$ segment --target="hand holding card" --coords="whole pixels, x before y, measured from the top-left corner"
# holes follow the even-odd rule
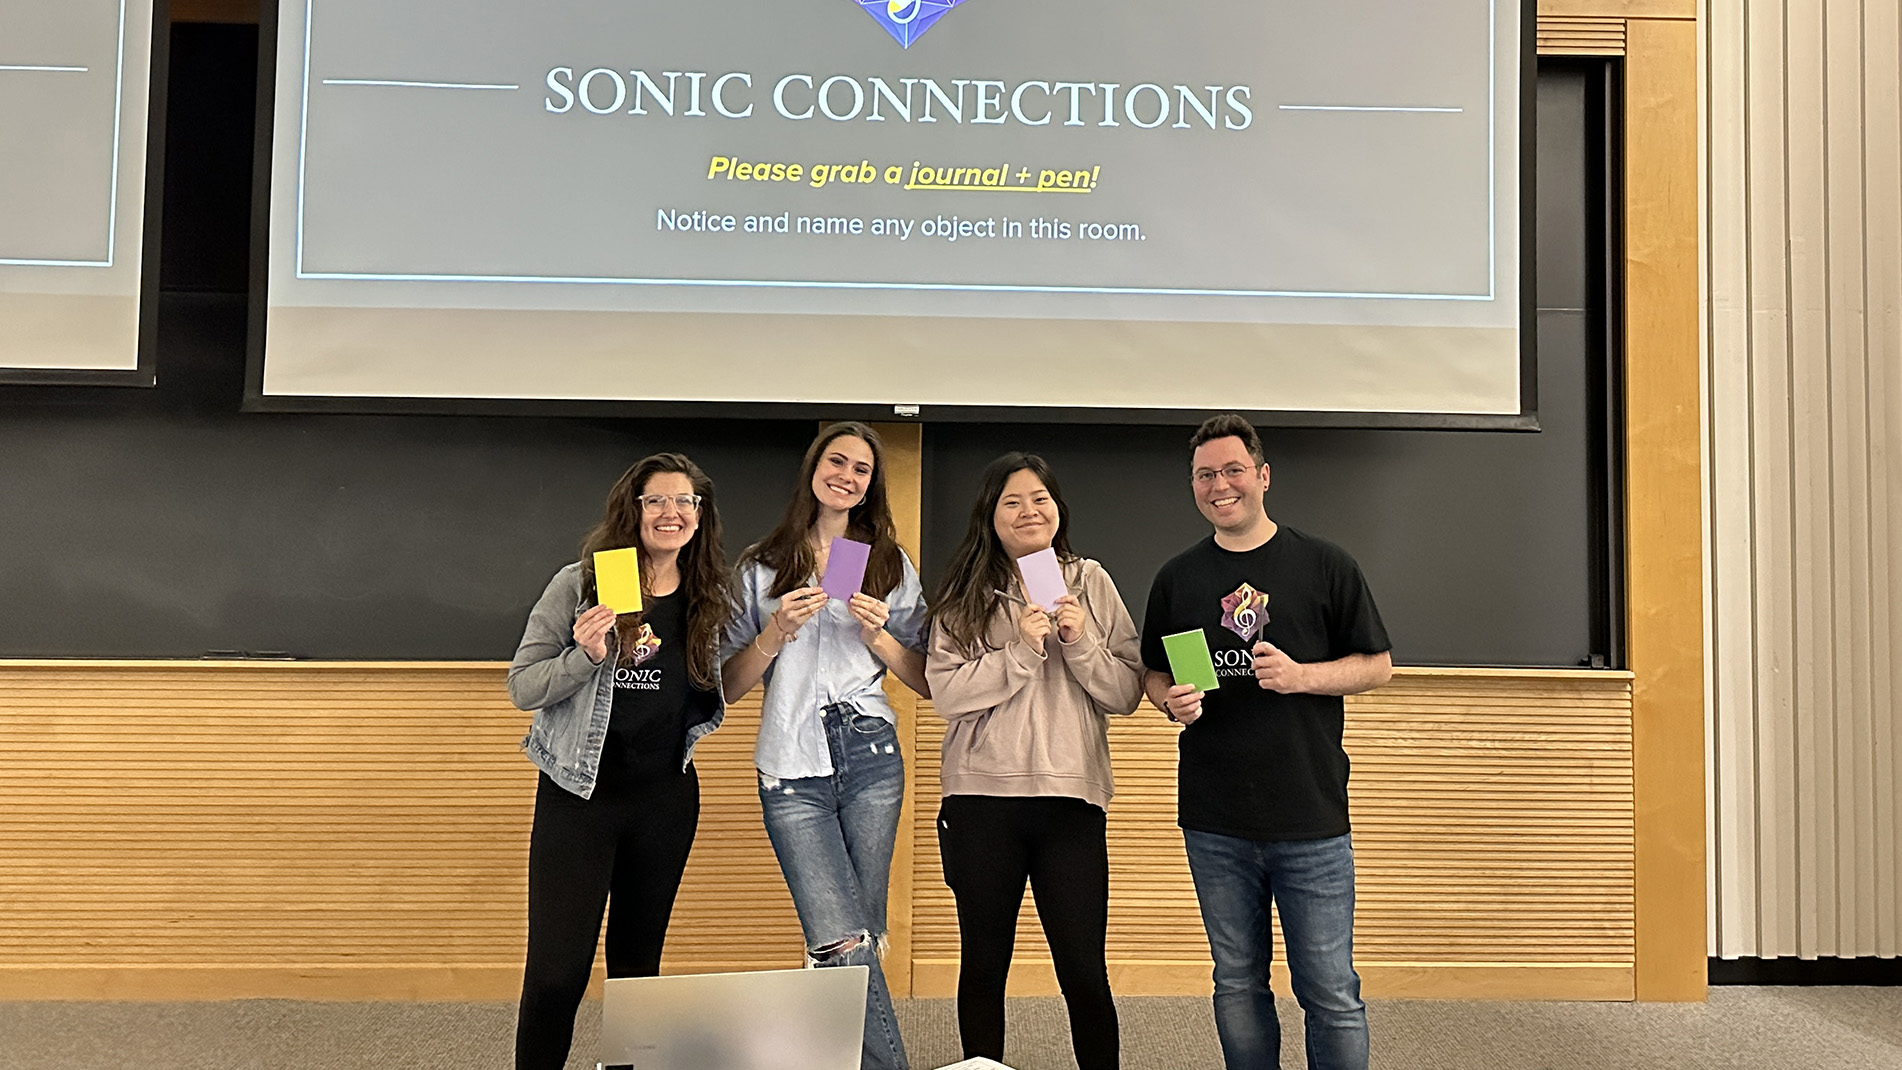
[[[853,595],[859,593],[862,587],[871,549],[869,544],[837,536],[830,544],[826,569],[821,581],[821,587],[829,597],[848,602]]]
[[[1051,547],[1017,559],[1017,564],[1029,602],[1048,611],[1054,611],[1057,599],[1069,593],[1055,549]]]
[[[1216,690],[1219,686],[1206,636],[1200,629],[1163,636],[1165,651],[1175,683],[1192,685],[1199,691],[1208,692]]]
[[[630,547],[620,549],[597,551],[594,556],[596,599],[600,605],[608,606],[617,614],[639,612],[643,607],[637,549]]]

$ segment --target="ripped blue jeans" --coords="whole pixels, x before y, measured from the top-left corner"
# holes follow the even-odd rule
[[[878,955],[886,932],[886,911],[890,869],[903,795],[904,767],[894,725],[841,703],[821,712],[833,770],[831,776],[779,779],[760,774],[760,790],[765,826],[795,904],[806,943],[808,965],[818,967],[862,965],[870,967],[862,1061],[862,1070],[908,1070],[908,1062]]]

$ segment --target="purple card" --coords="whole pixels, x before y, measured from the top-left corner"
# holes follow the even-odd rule
[[[1016,559],[1028,600],[1048,611],[1054,610],[1056,600],[1069,593],[1056,553],[1053,547]]]
[[[869,544],[840,537],[833,539],[829,549],[827,567],[821,583],[823,590],[832,598],[848,600],[861,590],[871,548]]]

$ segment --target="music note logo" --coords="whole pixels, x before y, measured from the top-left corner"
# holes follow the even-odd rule
[[[639,666],[652,658],[658,653],[662,643],[649,624],[642,623],[632,652],[631,665]]]
[[[1220,624],[1236,634],[1245,642],[1251,642],[1268,622],[1268,596],[1244,582],[1238,589],[1222,599],[1221,604],[1223,612]]]

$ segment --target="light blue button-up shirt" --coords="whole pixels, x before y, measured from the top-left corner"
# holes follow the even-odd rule
[[[887,668],[860,638],[860,625],[843,600],[831,599],[801,627],[795,640],[786,644],[765,672],[762,722],[755,750],[755,763],[761,774],[782,779],[827,776],[833,772],[821,719],[823,706],[850,701],[863,713],[896,722],[882,685]],[[781,599],[768,597],[775,573],[756,561],[742,567],[737,575],[742,607],[730,627],[720,656],[723,662],[754,641],[778,607]],[[921,653],[925,646],[926,609],[919,578],[910,560],[901,553],[902,581],[886,600],[890,610],[886,628],[902,646]]]

